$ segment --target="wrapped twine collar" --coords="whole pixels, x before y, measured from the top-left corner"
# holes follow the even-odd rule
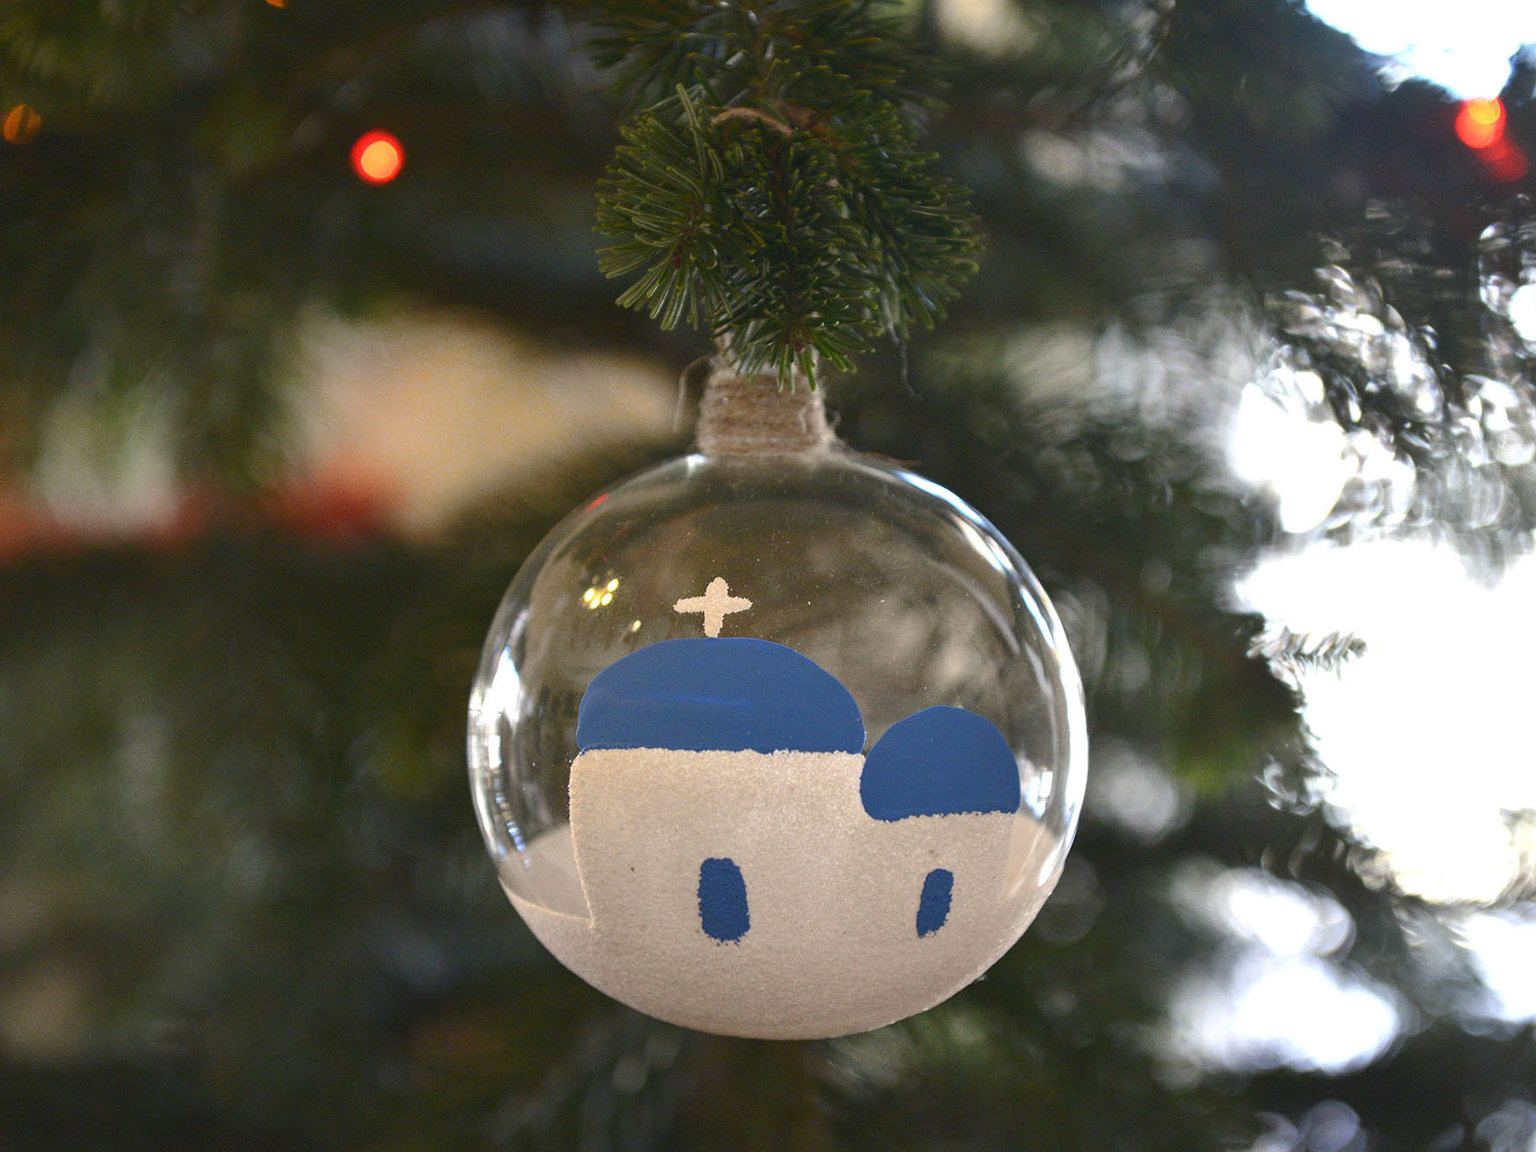
[[[837,441],[827,422],[822,393],[797,374],[791,382],[781,386],[776,377],[769,375],[740,376],[718,358],[713,364],[701,398],[697,427],[698,448],[707,456],[755,456],[796,454],[821,450]]]

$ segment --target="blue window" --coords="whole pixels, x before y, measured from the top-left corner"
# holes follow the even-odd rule
[[[699,873],[698,902],[702,929],[710,937],[721,942],[737,942],[749,931],[750,923],[745,882],[740,868],[730,858],[710,858],[702,862]]]
[[[946,923],[950,908],[954,877],[952,872],[946,869],[938,868],[929,872],[925,878],[919,902],[916,919],[916,929],[919,937],[925,937],[938,931]]]

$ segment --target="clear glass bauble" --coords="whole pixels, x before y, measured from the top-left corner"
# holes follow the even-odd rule
[[[469,763],[479,823],[505,891],[538,938],[567,966],[602,991],[650,1015],[698,1030],[762,1038],[821,1038],[876,1028],[937,1004],[980,975],[1016,941],[1054,886],[1075,829],[1085,782],[1086,737],[1080,680],[1054,611],[1026,564],[984,518],[938,484],[834,445],[795,455],[678,458],[621,483],[566,517],[534,551],[509,588],[488,635],[470,702]]]

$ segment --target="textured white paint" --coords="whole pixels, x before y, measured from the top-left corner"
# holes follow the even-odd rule
[[[568,875],[572,854],[592,918],[560,914],[510,892],[511,900],[541,941],[567,966],[604,992],[650,1015],[703,1031],[764,1038],[816,1038],[872,1029],[934,1006],[976,978],[1016,941],[1056,882],[1055,839],[1032,819],[1010,813],[916,817],[892,823],[868,818],[858,795],[863,756],[846,753],[683,752],[641,749],[585,751],[571,768],[571,825],[552,830],[530,844],[530,874],[559,859]],[[751,928],[739,942],[721,944],[703,933],[698,910],[699,865],[709,857],[729,857],[743,871]],[[939,931],[919,939],[915,919],[924,878],[932,868],[947,868],[955,875],[950,915]]]

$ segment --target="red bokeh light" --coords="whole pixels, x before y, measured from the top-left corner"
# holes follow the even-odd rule
[[[383,131],[371,131],[361,136],[353,145],[350,156],[353,170],[360,179],[370,184],[384,184],[394,179],[402,169],[405,157],[403,147],[393,135]]]
[[[1496,98],[1478,98],[1464,101],[1456,117],[1455,128],[1458,138],[1469,147],[1479,150],[1491,147],[1503,138],[1506,116],[1502,102]]]
[[[1523,179],[1529,172],[1529,164],[1521,150],[1507,140],[1501,139],[1498,143],[1480,151],[1479,155],[1484,162],[1486,169],[1495,179],[1508,183]]]

